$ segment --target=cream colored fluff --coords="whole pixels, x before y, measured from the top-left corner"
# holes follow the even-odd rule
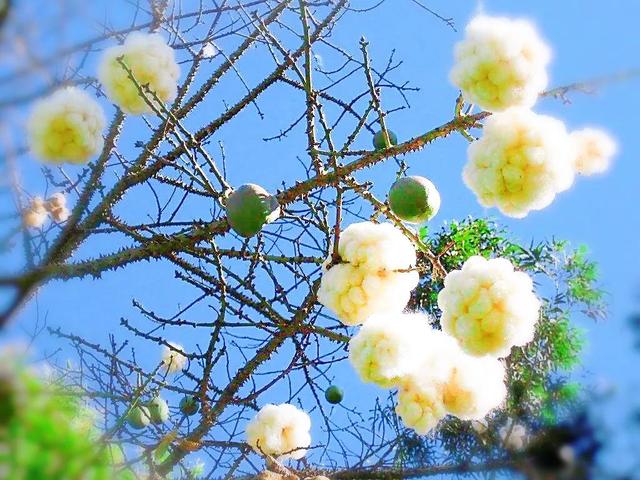
[[[543,209],[551,204],[557,194],[569,188],[574,180],[574,171],[572,162],[575,152],[563,122],[547,116],[536,114],[528,110],[514,108],[499,114],[495,114],[488,118],[484,126],[482,137],[468,147],[468,161],[463,171],[463,181],[475,194],[481,204],[486,207],[496,207],[505,215],[517,218],[525,217],[530,211]]]
[[[551,50],[540,37],[534,25],[526,20],[480,15],[472,19],[466,27],[465,38],[455,46],[455,62],[450,74],[450,79],[454,85],[461,89],[467,101],[478,105],[483,109],[494,112],[503,111],[514,106],[532,107],[539,95],[546,87],[548,82],[547,67],[551,58]]]
[[[324,268],[318,295],[318,301],[332,310],[341,321],[347,325],[363,324],[372,314],[401,312],[409,301],[411,292],[416,286],[420,278],[416,271],[407,271],[415,266],[416,256],[414,245],[397,229],[389,224],[377,224],[370,222],[362,222],[348,226],[341,234],[338,250],[343,263]],[[331,262],[328,258],[326,265]]]
[[[613,158],[617,152],[617,145],[614,139],[607,133],[601,130],[592,128],[586,128],[571,132],[570,138],[574,144],[576,153],[574,163],[575,172],[582,175],[591,175],[605,172],[610,166]]]
[[[287,458],[299,459],[305,456],[306,450],[310,445],[311,441],[310,431],[311,421],[307,413],[290,404],[266,404],[247,425],[245,431],[247,442],[257,453],[271,455],[282,459]]]
[[[522,346],[533,340],[536,324],[539,316],[540,302],[533,291],[533,284],[531,279],[526,273],[515,271],[509,260],[500,258],[488,260],[479,256],[473,256],[466,261],[461,270],[454,270],[445,277],[444,286],[438,296],[438,305],[442,311],[441,322],[443,330],[458,340],[463,349],[474,356],[491,355],[497,357],[507,356],[513,346]]]
[[[162,352],[162,362],[164,367],[168,373],[176,373],[182,371],[186,366],[188,358],[180,352],[184,352],[184,348],[179,344],[171,342],[167,342],[174,348],[171,348],[165,345]]]
[[[140,86],[147,85],[160,101],[166,103],[175,98],[180,70],[175,58],[174,51],[159,34],[147,34],[139,32],[129,34],[122,45],[114,46],[105,50],[98,71],[98,77],[108,97],[125,112],[132,114],[139,114],[151,112],[152,108],[147,103],[127,71],[118,60],[120,57]],[[150,101],[156,101],[148,95]]]
[[[27,126],[28,142],[30,149],[34,155],[43,161],[53,163],[59,163],[68,162],[78,164],[86,163],[93,156],[101,150],[103,146],[102,132],[106,123],[101,106],[89,95],[81,89],[74,87],[68,87],[59,90],[36,103],[29,118]]]

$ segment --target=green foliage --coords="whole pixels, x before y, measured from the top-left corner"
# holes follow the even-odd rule
[[[88,480],[126,479],[126,475],[117,475],[114,471],[112,449],[98,442],[98,434],[93,425],[94,419],[92,413],[80,404],[77,396],[67,389],[42,380],[13,359],[1,356],[0,382],[3,386],[0,393],[0,464],[7,480],[36,479],[65,479],[80,478]]]

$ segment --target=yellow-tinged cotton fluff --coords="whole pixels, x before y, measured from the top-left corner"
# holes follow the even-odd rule
[[[102,131],[105,125],[104,114],[99,104],[89,95],[81,89],[74,87],[68,87],[59,90],[36,103],[28,120],[27,129],[29,147],[35,156],[46,162],[57,163],[68,162],[78,164],[86,163],[89,159],[102,149],[103,143]]]
[[[584,175],[591,175],[605,172],[609,167],[613,158],[617,152],[617,145],[614,139],[607,133],[601,130],[592,128],[585,128],[583,129],[571,132],[570,136],[575,148],[574,166],[576,173]]]
[[[428,433],[437,426],[440,421],[446,416],[447,412],[443,402],[442,384],[433,382],[428,379],[423,380],[409,377],[402,382],[398,392],[396,412],[401,418],[405,426],[413,429],[418,433],[423,435]]]
[[[466,100],[492,112],[498,112],[514,106],[532,107],[539,95],[547,87],[548,79],[546,70],[551,58],[551,50],[540,37],[534,25],[526,20],[480,15],[472,19],[466,28],[464,39],[455,46],[455,62],[450,74],[451,82],[462,90]]]
[[[360,222],[350,225],[340,233],[340,238],[338,252],[342,260],[354,266],[370,271],[407,269],[416,264],[416,253],[414,244],[397,228],[389,223]]]
[[[60,223],[65,221],[69,218],[70,214],[69,210],[66,206],[66,198],[64,194],[59,192],[52,195],[47,201],[45,205],[46,210],[51,214],[52,219],[56,222]]]
[[[526,273],[515,271],[510,261],[502,258],[488,260],[479,256],[473,256],[466,261],[461,270],[454,270],[445,277],[444,286],[438,296],[438,305],[442,312],[441,323],[443,330],[457,339],[463,349],[470,354],[478,356],[487,355],[501,357],[508,356],[512,347],[525,345],[533,339],[536,324],[539,315],[540,303],[533,290],[532,280]]]
[[[266,404],[247,425],[245,431],[247,442],[257,453],[275,456],[282,459],[287,458],[300,459],[306,455],[306,449],[310,446],[311,440],[310,432],[311,420],[307,413],[290,404]]]
[[[572,161],[574,154],[573,145],[563,123],[556,119],[543,115],[539,115],[524,109],[514,108],[501,113],[492,115],[485,123],[482,137],[468,146],[468,161],[463,171],[464,182],[475,194],[481,204],[486,207],[496,207],[505,215],[517,218],[524,218],[530,211],[543,209],[550,204],[558,193],[567,189],[573,184],[574,172]]]
[[[450,376],[443,389],[443,402],[448,412],[463,420],[480,420],[504,402],[507,392],[505,384],[505,369],[500,361],[491,357],[472,357],[461,351],[455,360],[455,364]]]
[[[349,359],[354,368],[364,382],[373,383],[384,388],[389,388],[395,386],[406,376],[412,373],[424,363],[424,358],[428,347],[429,337],[432,330],[428,317],[424,315],[394,313],[390,314],[373,314],[349,342]]]
[[[183,354],[184,348],[179,344],[171,342],[168,342],[170,346],[164,345],[162,353],[162,362],[167,373],[176,373],[184,369],[187,363],[188,358]]]
[[[390,224],[375,224],[371,222],[361,222],[349,226],[341,233],[338,250],[343,263],[324,268],[318,295],[319,302],[334,311],[338,318],[347,325],[356,325],[365,322],[373,313],[388,313],[401,312],[409,301],[411,292],[420,280],[417,271],[406,271],[415,266],[416,260],[415,246],[400,231]],[[325,264],[330,264],[330,258]]]
[[[44,200],[40,197],[34,197],[29,205],[22,213],[22,217],[24,225],[29,228],[40,228],[45,223],[48,214]]]
[[[108,97],[124,111],[133,114],[147,113],[152,111],[136,84],[130,77],[130,72],[140,86],[147,85],[159,100],[165,103],[175,98],[180,70],[175,58],[174,51],[159,34],[147,34],[139,32],[133,32],[126,37],[124,44],[108,48],[104,53],[99,68],[98,77],[103,86]],[[126,65],[127,69],[122,66],[118,58]],[[151,101],[156,101],[147,95]]]

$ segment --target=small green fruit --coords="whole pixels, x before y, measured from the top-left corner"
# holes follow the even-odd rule
[[[397,145],[398,141],[397,135],[392,131],[387,129],[388,136],[390,143],[390,145],[387,144],[383,130],[379,131],[374,135],[373,140],[373,145],[376,150],[383,150],[392,146]]]
[[[199,404],[198,399],[192,396],[184,396],[180,402],[179,407],[181,412],[186,416],[191,416],[196,414],[199,410]]]
[[[325,394],[325,398],[329,403],[333,404],[337,404],[341,402],[344,396],[343,390],[337,386],[333,385],[326,389]]]
[[[252,237],[260,231],[264,224],[268,223],[276,219],[280,214],[280,206],[275,196],[269,194],[266,190],[259,186],[254,184],[246,184],[241,186],[232,192],[227,199],[226,204],[226,211],[229,224],[236,233],[244,237]]]
[[[425,178],[420,176],[409,176],[398,179],[392,186],[389,192],[389,204],[393,213],[403,220],[410,223],[422,223],[428,221],[436,215],[440,207],[441,200],[438,192],[432,182]]]
[[[167,402],[159,396],[153,399],[149,402],[147,406],[150,414],[150,419],[153,424],[161,424],[167,421],[169,417],[169,408]]]
[[[149,425],[150,421],[150,413],[148,408],[144,406],[137,406],[132,409],[129,414],[127,418],[129,425],[133,428],[138,430],[143,429]]]

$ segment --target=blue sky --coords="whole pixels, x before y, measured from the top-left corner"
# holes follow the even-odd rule
[[[564,119],[571,129],[594,124],[604,127],[617,138],[622,149],[611,171],[602,176],[579,179],[571,190],[560,195],[550,207],[518,221],[501,217],[497,211],[482,209],[461,181],[460,173],[465,161],[466,141],[460,137],[447,138],[408,158],[411,173],[427,176],[437,185],[442,197],[442,207],[432,226],[437,229],[444,221],[471,215],[492,215],[510,228],[516,238],[525,241],[554,237],[569,240],[573,245],[586,244],[600,267],[603,287],[609,292],[610,319],[597,325],[586,319],[575,319],[589,331],[583,376],[587,382],[613,382],[620,392],[603,413],[612,427],[624,427],[630,398],[638,397],[638,359],[632,349],[627,317],[640,303],[639,247],[640,219],[636,209],[640,201],[638,152],[640,140],[634,120],[635,112],[640,111],[639,79],[600,88],[594,95],[570,94],[570,105],[550,98],[540,102],[535,109]],[[421,91],[410,95],[411,108],[393,114],[386,123],[403,140],[450,120],[457,91],[447,81],[454,43],[461,38],[465,22],[481,7],[475,1],[426,2],[431,8],[456,21],[457,33],[407,0],[390,0],[369,14],[346,16],[333,33],[332,40],[356,53],[361,35],[368,39],[374,64],[381,68],[394,48],[396,58],[404,60],[394,78],[407,79]],[[551,0],[523,2],[488,0],[482,4],[486,13],[525,16],[535,21],[555,52],[550,72],[552,87],[640,66],[640,34],[636,25],[640,14],[640,2],[629,0],[603,2],[592,0]],[[106,342],[108,334],[125,335],[119,324],[120,317],[131,313],[131,291],[158,310],[175,308],[176,297],[188,291],[171,280],[170,271],[156,264],[132,266],[126,273],[107,274],[102,280],[49,284],[23,312],[17,327],[28,328],[37,316],[46,317],[50,326],[59,326],[93,340]],[[235,126],[223,131],[231,184],[258,182],[272,190],[280,186],[284,172],[299,168],[294,157],[303,154],[304,131],[294,131],[295,141],[263,144],[260,139],[274,134],[299,112],[300,99],[268,96],[260,104],[268,116],[261,121],[253,111],[242,114]],[[371,176],[379,196],[384,196],[394,169],[382,167]],[[25,166],[25,183],[38,186],[40,169]],[[42,336],[36,345],[43,353],[60,346],[58,342]],[[148,353],[151,366],[158,353],[139,344],[139,358]],[[623,459],[624,445],[619,445],[615,459]],[[182,342],[195,344],[198,339],[185,335]],[[375,2],[353,1],[355,7]],[[115,24],[127,17],[121,10]],[[203,116],[192,119],[194,124],[204,121]],[[246,76],[252,80],[251,67]]]

